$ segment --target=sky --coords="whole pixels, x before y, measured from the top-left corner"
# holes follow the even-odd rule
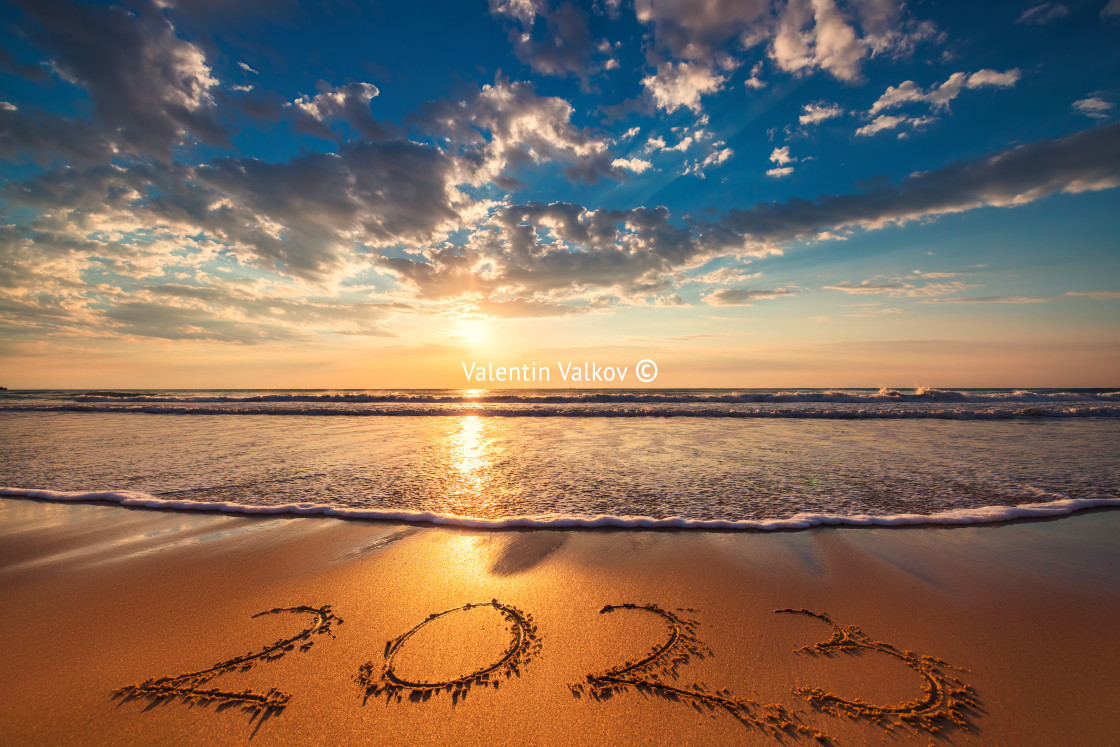
[[[890,0],[473,0],[395,3],[270,0],[125,0],[119,3],[13,0],[0,7],[0,385],[12,388],[424,388],[469,386],[462,364],[657,363],[659,387],[1111,387],[1120,380],[1120,1],[945,3]]]

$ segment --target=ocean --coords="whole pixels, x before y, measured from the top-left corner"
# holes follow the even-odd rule
[[[784,390],[330,390],[0,391],[0,494],[51,500],[105,500],[133,506],[247,513],[315,514],[480,527],[596,527],[746,530],[791,529],[820,525],[971,524],[1065,514],[1086,508],[1120,505],[1120,391],[1096,389],[1047,390],[817,389]]]

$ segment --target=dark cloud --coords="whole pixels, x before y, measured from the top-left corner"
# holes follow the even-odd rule
[[[221,278],[221,272],[209,275],[203,268],[214,255],[168,257],[168,247],[180,248],[183,242],[129,242],[98,241],[0,226],[0,330],[14,339],[54,333],[143,336],[164,339],[204,340],[248,344],[303,337],[320,332],[351,335],[394,336],[383,323],[390,314],[410,310],[406,304],[347,301],[292,292],[290,286],[244,278]]]
[[[422,258],[382,258],[378,263],[418,293],[431,298],[453,297],[467,293],[547,294],[608,292],[630,302],[672,289],[671,273],[721,255],[775,252],[790,241],[817,237],[821,232],[849,228],[875,229],[886,225],[987,206],[1016,206],[1056,193],[1103,189],[1120,183],[1120,125],[1112,125],[1062,138],[1009,149],[987,157],[911,177],[901,183],[861,193],[761,204],[746,210],[732,210],[718,221],[672,221],[668,209],[592,210],[571,203],[533,204],[511,207],[495,215],[467,246],[441,249]],[[795,292],[719,289],[705,300],[716,305],[747,302],[771,294],[785,295]],[[890,292],[903,286],[865,283],[830,287],[852,293]],[[913,291],[921,296],[959,290],[955,283]]]
[[[148,262],[139,248],[124,243],[108,250],[103,239],[90,246],[89,237],[121,225],[126,232],[138,226],[185,241],[210,241],[238,256],[284,274],[317,282],[367,261],[392,276],[418,298],[437,301],[470,300],[486,313],[525,315],[570,313],[622,303],[649,303],[672,298],[685,272],[716,257],[760,255],[780,251],[792,241],[828,237],[828,232],[863,230],[987,206],[1017,206],[1057,193],[1104,189],[1120,184],[1120,124],[1107,125],[1064,138],[1035,142],[861,192],[761,204],[708,220],[672,216],[667,208],[593,209],[567,202],[490,206],[466,198],[455,186],[485,174],[497,180],[502,165],[528,141],[560,158],[581,150],[585,155],[600,152],[593,138],[571,126],[566,108],[504,83],[475,100],[433,107],[427,114],[446,113],[445,128],[468,144],[461,151],[401,140],[345,143],[336,154],[309,154],[282,164],[230,157],[195,166],[157,163],[58,169],[4,188],[3,198],[41,211],[18,245],[21,258],[34,247],[45,257],[102,256],[130,268]],[[960,282],[914,288],[891,282],[832,285],[849,293],[888,292],[911,296],[945,296],[966,289]],[[743,303],[796,291],[719,288],[704,299],[712,305]],[[194,324],[210,334],[248,340],[248,336]],[[245,306],[238,319],[258,313]],[[454,244],[446,239],[453,231],[462,232]]]
[[[44,114],[32,117],[21,111],[0,107],[0,159],[14,161],[24,157],[41,164],[47,164],[59,160],[76,165],[105,162],[114,157],[117,147],[104,130],[91,121],[77,118],[67,118]]]
[[[194,171],[199,182],[212,190],[215,198],[230,200],[229,206],[209,210],[209,214],[226,213],[230,236],[255,246],[260,256],[276,260],[280,266],[310,277],[330,266],[339,254],[357,242],[375,245],[424,243],[435,239],[442,223],[454,221],[458,216],[450,201],[450,160],[436,148],[403,140],[380,143],[360,141],[342,145],[337,154],[310,154],[279,165],[251,159],[220,159]],[[281,228],[278,237],[258,219],[251,234],[242,238],[239,230],[253,223],[253,217],[262,217]],[[199,223],[204,225],[208,217],[195,213]]]
[[[900,183],[861,193],[821,197],[814,201],[796,199],[781,203],[762,203],[748,210],[730,210],[719,228],[735,232],[752,241],[783,242],[812,236],[819,232],[847,227],[876,228],[884,225],[990,206],[1012,207],[1060,192],[1074,193],[1114,187],[1120,184],[1120,122],[1086,131],[1063,138],[1044,140],[1002,151],[986,157],[911,176]]]
[[[144,3],[134,13],[117,6],[93,6],[61,0],[16,0],[35,25],[29,34],[49,56],[55,73],[88,91],[99,119],[124,149],[168,159],[174,146],[192,137],[211,144],[225,144],[227,131],[217,120],[211,89],[217,85],[202,49],[178,36],[173,26],[154,4]]]
[[[516,205],[500,212],[464,247],[448,247],[428,254],[424,259],[382,258],[378,264],[422,295],[431,298],[448,298],[470,293],[502,293],[519,298],[578,296],[605,292],[635,301],[670,289],[669,274],[674,267],[708,256],[711,248],[702,245],[688,228],[672,224],[668,209],[590,210],[568,203]]]
[[[116,331],[122,334],[177,340],[198,340],[252,344],[292,337],[284,329],[275,326],[252,324],[229,319],[224,312],[190,307],[173,306],[158,302],[124,301],[111,306],[105,313],[105,318],[116,327]]]
[[[137,164],[127,167],[102,166],[46,172],[25,182],[7,185],[2,196],[45,212],[38,224],[71,231],[92,230],[105,215],[126,215],[151,228],[166,228],[187,236],[202,232],[251,260],[292,276],[315,279],[337,269],[360,245],[423,244],[436,238],[442,224],[454,221],[458,214],[450,201],[449,174],[453,164],[439,149],[407,141],[375,142],[359,141],[341,146],[338,154],[310,154],[279,164],[240,158],[219,159],[197,167],[178,164]]]
[[[750,306],[753,301],[771,299],[786,296],[796,295],[796,291],[785,289],[759,290],[751,289],[717,289],[704,297],[705,303],[715,306]]]
[[[635,12],[639,21],[653,26],[656,45],[669,51],[673,56],[684,59],[710,61],[716,49],[733,38],[748,35],[758,26],[769,23],[770,1],[766,0],[702,0],[635,0]]]
[[[507,0],[490,0],[490,12],[510,19],[509,37],[515,55],[539,74],[557,76],[575,75],[586,78],[591,69],[593,46],[586,13],[571,2],[562,2],[551,8],[544,2],[511,2]]]

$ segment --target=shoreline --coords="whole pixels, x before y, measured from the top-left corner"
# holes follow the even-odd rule
[[[299,504],[267,505],[169,500],[134,491],[61,491],[0,487],[0,498],[13,498],[46,502],[113,505],[137,509],[182,511],[257,516],[323,517],[488,530],[521,529],[550,530],[586,529],[661,530],[751,532],[797,531],[820,527],[849,527],[962,526],[1003,524],[1016,521],[1069,516],[1088,511],[1120,508],[1120,498],[1069,498],[1004,506],[986,506],[964,509],[954,509],[931,514],[849,515],[799,513],[785,518],[742,520],[663,518],[601,515],[593,517],[505,517],[497,519],[483,519],[428,512],[390,511],[341,507],[324,504]]]
[[[775,744],[763,713],[781,713],[840,744],[898,742],[1097,744],[1113,732],[1107,704],[1119,696],[1120,645],[1108,633],[1120,620],[1120,512],[1098,509],[1062,518],[954,528],[946,532],[820,527],[794,532],[616,531],[517,529],[500,531],[354,520],[147,510],[119,511],[116,505],[0,499],[0,604],[10,649],[0,691],[7,704],[0,725],[13,739],[61,742],[95,739],[114,743],[247,741],[270,743],[361,740],[373,733],[391,743],[555,741],[705,741]],[[202,686],[225,692],[286,692],[291,698],[275,714],[249,713],[243,703],[199,703],[113,698],[113,692],[134,682],[192,672],[275,639],[286,640],[320,618],[276,609],[324,607],[341,622],[293,644],[315,643],[243,670],[224,671]],[[884,706],[921,699],[925,674],[877,644],[946,661],[940,672],[974,690],[974,704],[956,703],[963,727],[944,714],[929,725],[875,723],[868,713],[831,715],[793,691],[804,686]],[[667,629],[704,646],[662,681],[686,693],[669,698],[633,672],[615,675],[617,691],[575,697],[573,685],[594,686],[665,639]],[[518,651],[518,674],[474,681],[471,674],[500,658],[516,625],[492,600],[527,617],[540,649]],[[400,689],[401,702],[378,690],[372,697],[355,679],[369,662],[375,685],[385,663],[384,650],[412,630],[391,663],[404,682],[448,682],[455,692]],[[830,639],[823,619],[774,612],[805,609],[864,632],[855,651],[794,652]],[[781,741],[811,744],[818,740],[787,725]]]

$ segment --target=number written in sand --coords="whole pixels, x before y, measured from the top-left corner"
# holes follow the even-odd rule
[[[840,626],[826,614],[803,609],[782,609],[775,612],[810,616],[826,623],[834,629],[830,640],[798,649],[795,653],[832,655],[836,652],[854,654],[866,651],[882,653],[900,660],[923,677],[923,697],[889,707],[866,703],[858,699],[846,699],[817,688],[801,687],[792,690],[813,706],[834,717],[842,713],[851,717],[865,719],[889,730],[904,725],[936,734],[946,721],[967,728],[966,711],[977,705],[973,688],[945,671],[953,668],[942,660],[908,651],[900,651],[889,644],[872,639],[855,626]]]
[[[745,725],[757,728],[776,737],[797,734],[823,740],[827,739],[825,734],[800,723],[780,705],[763,703],[736,696],[728,689],[712,690],[702,682],[685,685],[671,684],[665,680],[677,678],[678,668],[694,658],[700,659],[711,655],[711,651],[699,638],[696,632],[697,621],[653,604],[606,605],[599,614],[611,613],[620,610],[637,610],[659,616],[667,625],[667,638],[638,660],[626,662],[596,674],[588,674],[583,683],[569,685],[576,698],[586,694],[594,700],[604,700],[616,694],[634,689],[644,694],[649,694],[711,710],[723,710]],[[695,612],[688,608],[677,612]]]
[[[330,606],[317,607],[300,606],[287,608],[275,608],[253,615],[253,619],[266,615],[285,613],[313,615],[313,623],[292,637],[279,640],[256,652],[251,652],[218,663],[207,669],[167,677],[153,678],[141,683],[125,686],[115,691],[114,696],[126,700],[144,699],[154,702],[179,700],[193,704],[239,705],[244,710],[256,716],[264,716],[280,712],[290,700],[291,695],[274,688],[262,694],[247,689],[237,692],[213,688],[203,690],[202,685],[220,675],[236,671],[247,671],[256,664],[277,660],[298,646],[301,651],[307,651],[313,644],[313,636],[325,634],[334,636],[330,631],[333,624],[340,624],[344,621],[332,614]]]
[[[468,604],[433,614],[400,636],[387,642],[384,653],[384,660],[379,672],[373,661],[362,664],[354,680],[365,689],[365,699],[384,693],[387,699],[401,700],[406,692],[413,701],[425,700],[441,691],[451,693],[454,703],[464,696],[473,685],[498,687],[502,677],[520,676],[520,671],[540,650],[540,639],[531,615],[514,607],[500,603],[496,599],[486,603]],[[422,681],[401,677],[395,670],[394,659],[409,638],[426,625],[438,619],[457,613],[468,613],[473,609],[492,607],[504,616],[510,635],[510,643],[501,656],[494,662],[465,675],[441,681]]]

